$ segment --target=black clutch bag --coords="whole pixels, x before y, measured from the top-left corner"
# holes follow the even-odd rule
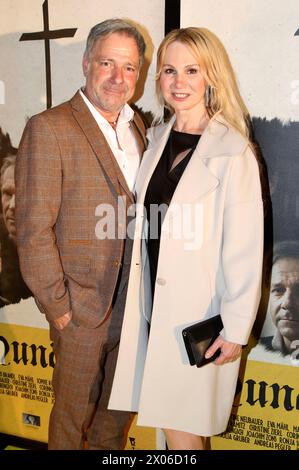
[[[182,332],[184,342],[189,359],[190,365],[196,365],[198,368],[215,360],[220,354],[220,349],[217,350],[214,355],[207,359],[205,357],[205,353],[218,336],[223,327],[223,325],[220,314],[205,320],[194,324],[185,328]]]

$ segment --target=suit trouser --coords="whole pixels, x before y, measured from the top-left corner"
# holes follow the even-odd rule
[[[93,329],[75,325],[72,321],[61,332],[50,325],[50,333],[54,343],[56,362],[53,374],[53,385],[55,397],[55,402],[50,416],[48,449],[82,449],[84,440],[87,439],[89,449],[123,449],[131,417],[130,412],[107,410],[117,358],[122,323],[125,304],[132,248],[132,240],[126,240],[122,266],[110,315],[99,327]]]

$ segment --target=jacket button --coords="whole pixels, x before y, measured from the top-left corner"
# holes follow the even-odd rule
[[[163,286],[166,284],[166,280],[162,278],[157,278],[156,282],[157,282],[158,285]]]

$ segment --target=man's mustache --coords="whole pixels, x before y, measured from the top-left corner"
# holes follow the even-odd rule
[[[128,91],[128,90],[127,86],[119,85],[109,84],[105,84],[104,86],[104,90],[111,91],[120,92],[124,92],[124,93]]]

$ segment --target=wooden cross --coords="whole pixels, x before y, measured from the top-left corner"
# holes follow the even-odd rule
[[[49,26],[49,21],[48,0],[45,0],[43,4],[43,17],[44,29],[43,31],[28,33],[23,33],[21,37],[20,36],[20,41],[39,40],[44,40],[45,44],[45,57],[46,79],[47,105],[47,109],[51,108],[52,104],[51,74],[50,51],[50,40],[59,38],[68,37],[73,37],[78,29],[76,28],[63,29],[55,30],[50,31]]]

